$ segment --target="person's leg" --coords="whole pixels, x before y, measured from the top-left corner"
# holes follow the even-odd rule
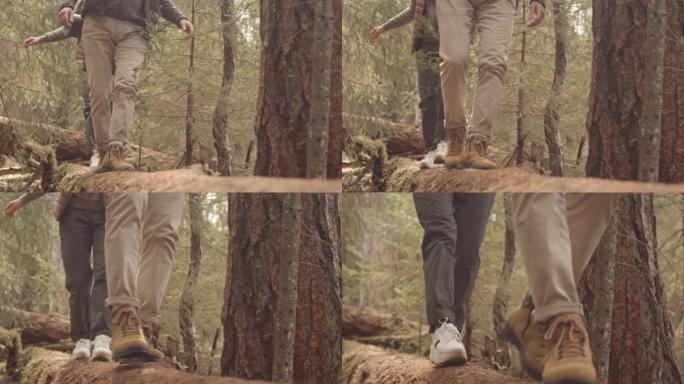
[[[151,345],[149,352],[160,358],[164,355],[159,349],[158,341],[160,326],[160,311],[172,270],[176,251],[176,246],[182,215],[185,195],[181,193],[150,193],[148,200],[148,206],[143,219],[143,242],[140,271],[138,278],[138,297],[141,304],[138,313],[142,321],[144,334]]]
[[[544,332],[544,339],[548,341],[550,346],[544,360],[542,379],[543,383],[571,382],[594,383],[596,376],[588,335],[583,319],[583,313],[576,289],[570,234],[568,226],[566,195],[558,193],[552,194],[516,194],[513,199],[514,207],[514,222],[520,250],[524,256],[529,285],[535,306],[533,317],[536,324],[540,324]],[[590,217],[582,220],[602,235],[605,226],[595,226]],[[584,211],[585,215],[593,215],[592,211]]]
[[[473,103],[469,132],[465,151],[459,160],[461,166],[470,167],[478,169],[493,169],[497,166],[488,158],[488,144],[492,135],[492,125],[500,104],[505,89],[504,84],[507,65],[508,50],[511,43],[515,13],[515,5],[513,0],[483,0],[476,7],[477,27],[480,39],[478,51],[478,78]]]
[[[105,259],[108,293],[107,303],[112,309],[112,350],[115,360],[119,360],[134,356],[148,355],[149,346],[142,332],[142,326],[137,314],[138,300],[136,282],[139,268],[140,250],[139,238],[142,222],[142,217],[147,201],[147,193],[111,193],[106,195]]]
[[[574,279],[577,285],[596,250],[603,236],[611,221],[620,198],[620,194],[589,193],[591,194],[567,194],[567,219],[572,250],[572,256]]]
[[[464,327],[468,311],[468,307],[480,266],[480,248],[485,235],[487,223],[496,195],[487,193],[461,193],[454,196],[454,215],[457,229],[456,262],[454,272],[454,295],[455,323],[461,331]]]
[[[441,83],[439,71],[439,66],[440,60],[436,43],[433,47],[427,46],[425,42],[420,50],[416,52],[416,60],[420,101],[422,133],[426,147],[427,155],[421,162],[421,168],[431,168],[437,163],[443,163],[447,153],[447,146],[443,144],[439,144],[445,140],[444,127],[444,119],[443,104],[441,92]]]
[[[446,193],[415,193],[413,196],[417,214],[424,233],[422,248],[427,315],[432,337],[429,358],[436,365],[459,364],[464,363],[467,359],[465,349],[460,338],[460,334],[455,322],[454,293],[454,276],[453,272],[456,262],[457,230],[453,214],[453,195]]]
[[[90,16],[84,21],[82,42],[85,56],[88,83],[90,91],[90,100],[91,116],[96,148],[101,158],[108,150],[108,144],[111,116],[111,99],[113,75],[113,59],[114,45],[111,39],[110,31],[106,22],[107,18],[98,16]]]
[[[86,153],[92,155],[96,149],[96,145],[92,119],[90,100],[90,89],[88,85],[87,69],[84,62],[80,63],[81,67],[79,71],[80,90],[83,106],[83,111],[85,132],[86,140],[85,145]]]
[[[107,285],[105,255],[105,214],[104,210],[93,210],[91,212],[93,263],[93,285],[90,298],[91,318],[91,327],[93,336],[104,335],[111,336],[111,311],[105,304],[107,297]]]
[[[62,257],[66,278],[66,287],[69,292],[70,320],[70,336],[75,343],[82,339],[90,340],[91,334],[89,312],[89,305],[90,289],[92,281],[92,271],[90,265],[90,242],[91,232],[86,211],[68,207],[59,221]],[[72,356],[77,359],[84,359],[90,357],[89,341],[88,348],[76,348]]]
[[[475,11],[469,0],[441,0],[436,2],[436,7],[439,25],[440,47],[440,54],[442,59],[441,72],[442,91],[445,119],[444,129],[449,143],[453,143],[449,149],[446,163],[447,167],[459,167],[460,148],[465,139],[467,121],[465,113],[466,89],[466,80],[470,56],[471,31]]]

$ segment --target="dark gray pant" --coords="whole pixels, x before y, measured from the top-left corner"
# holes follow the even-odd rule
[[[487,221],[494,202],[495,194],[441,193],[414,193],[414,201],[419,220],[424,230],[422,247],[426,302],[428,321],[433,331],[440,319],[447,318],[462,331],[464,326],[469,302],[480,266],[479,250],[485,233]]]
[[[104,237],[105,233],[105,215],[104,210],[90,210],[67,207],[60,221],[60,232],[62,256],[66,277],[66,288],[69,293],[71,336],[72,340],[91,339],[99,335],[111,335],[111,312],[104,304],[107,297],[107,287],[105,271]],[[93,257],[92,268],[90,263],[91,252]]]
[[[80,70],[79,75],[80,79],[80,90],[83,106],[82,112],[83,112],[85,128],[85,135],[86,139],[85,144],[86,154],[91,155],[96,148],[90,102],[90,89],[87,83],[87,77],[85,63]]]
[[[439,142],[445,139],[444,122],[444,109],[442,97],[441,82],[439,66],[441,60],[439,56],[439,45],[431,46],[424,43],[416,53],[418,78],[418,84],[420,100],[420,107],[422,115],[422,131],[425,144],[428,150],[434,149]]]

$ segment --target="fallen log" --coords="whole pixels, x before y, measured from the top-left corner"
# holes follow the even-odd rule
[[[343,384],[401,384],[405,383],[416,384],[447,384],[470,384],[474,383],[483,384],[515,383],[534,383],[533,381],[507,376],[482,362],[468,362],[464,366],[437,368],[426,358],[413,355],[391,352],[380,348],[351,341],[344,341],[343,368]]]
[[[194,168],[154,172],[150,173],[136,172],[117,172],[101,174],[94,174],[89,172],[86,167],[72,167],[67,176],[63,177],[56,188],[61,191],[88,192],[212,192],[240,193],[338,193],[342,191],[342,185],[340,180],[297,179],[293,178],[258,177],[254,176],[244,177],[237,176],[225,177],[207,175],[200,169]]]
[[[69,338],[69,332],[70,328],[68,319],[60,315],[54,314],[41,314],[8,307],[0,307],[0,327],[7,329],[15,329],[20,333],[22,342],[25,345],[41,343],[58,343],[65,339]]]
[[[393,314],[386,314],[367,309],[347,305],[343,305],[343,311],[342,334],[343,338],[362,337],[370,337],[386,335],[407,334],[413,334],[418,335],[419,330],[426,335],[429,332],[426,326],[421,327],[418,323]]]
[[[387,154],[390,156],[400,156],[423,155],[427,152],[422,133],[420,128],[412,125],[405,125],[401,124],[396,126],[393,133],[386,141]]]
[[[175,369],[172,362],[166,360],[158,362],[123,365],[115,363],[71,361],[68,354],[39,348],[30,348],[22,354],[20,366],[20,383],[25,384],[105,384],[117,383],[138,384],[156,383],[221,384],[262,383],[264,382],[252,381],[231,378],[199,375],[186,373]]]

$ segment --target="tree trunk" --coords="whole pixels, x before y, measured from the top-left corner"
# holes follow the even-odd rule
[[[196,329],[194,321],[195,295],[195,290],[199,277],[202,259],[202,194],[193,193],[189,195],[190,225],[190,261],[188,273],[180,299],[179,312],[180,331],[183,343],[183,356],[182,361],[187,368],[189,372],[196,372],[198,367],[198,353]]]
[[[309,115],[307,150],[307,178],[326,178],[327,167],[328,133],[330,125],[331,83],[332,31],[333,14],[332,0],[315,0],[314,6],[313,49],[313,69],[311,83],[311,109]]]
[[[560,132],[560,111],[559,111],[563,93],[565,80],[567,75],[567,51],[569,27],[568,24],[568,5],[566,0],[554,0],[553,4],[555,47],[555,63],[554,78],[544,117],[544,130],[549,153],[549,167],[553,176],[562,176],[563,172],[563,151]]]
[[[195,36],[194,32],[190,38],[189,60],[188,69],[188,85],[186,105],[186,140],[185,165],[189,166],[193,164],[193,149],[196,139],[194,132],[194,125],[195,121],[194,112],[194,91],[193,86],[195,50]],[[191,22],[195,25],[195,0],[191,0]]]
[[[502,333],[507,319],[508,311],[508,303],[510,299],[511,279],[515,264],[515,235],[512,220],[512,202],[511,193],[504,194],[505,220],[506,220],[505,235],[505,248],[504,260],[497,289],[494,297],[493,310],[493,322],[497,348],[495,360],[500,366],[509,367],[511,363],[509,345]]]
[[[524,161],[524,150],[527,137],[526,128],[525,124],[526,120],[525,112],[526,100],[525,89],[522,81],[520,83],[518,93],[517,116],[517,136],[516,159],[516,163],[518,166],[522,166]],[[525,74],[526,70],[527,31],[526,28],[523,28],[521,35],[521,48],[519,69],[521,78]],[[526,16],[526,10],[527,6],[526,1],[522,1],[522,13],[523,23]]]
[[[660,148],[660,165],[657,180],[665,182],[684,181],[684,63],[683,49],[681,43],[684,20],[681,0],[667,0],[668,18],[665,50],[667,83],[662,87],[662,107],[658,112],[658,96],[648,97],[660,91],[658,71],[659,60],[650,49],[657,49],[658,42],[649,40],[648,15],[659,13],[653,2],[627,2],[616,0],[593,2],[593,28],[594,36],[592,82],[587,123],[590,150],[586,169],[589,176],[620,179],[637,179],[651,172],[654,159],[649,156],[641,156],[641,152],[655,152]],[[662,130],[663,141],[657,147],[658,130]],[[657,113],[662,113],[661,122],[655,123]],[[643,137],[644,133],[653,137],[645,142]],[[652,17],[652,24],[658,21]],[[657,31],[657,24],[652,29]]]
[[[258,108],[255,129],[257,140],[257,155],[255,174],[264,176],[305,177],[307,172],[307,143],[312,109],[321,106],[312,104],[312,77],[314,70],[312,44],[314,40],[314,2],[306,1],[291,3],[275,0],[260,0],[261,11],[260,28],[262,43],[260,84],[257,104]],[[334,44],[330,66],[332,72],[329,139],[327,159],[336,159],[340,157],[341,121],[341,73],[334,73],[340,69],[340,47]],[[341,0],[334,0],[333,8],[336,20],[341,18]],[[342,170],[337,170],[328,175],[329,178],[337,178]],[[333,36],[339,40],[342,35],[337,33]],[[325,164],[329,171],[331,165]]]
[[[612,317],[610,345],[610,357],[607,383],[614,384],[659,383],[677,384],[682,382],[672,347],[673,332],[658,267],[654,199],[653,195],[636,194],[625,196],[616,214],[617,238],[615,249],[614,297],[612,303]],[[585,313],[595,315],[600,309],[593,306],[606,301],[597,296],[607,294],[592,282],[597,281],[595,276],[608,272],[595,266],[585,272],[582,288]],[[601,324],[594,324],[591,337],[609,331]],[[591,319],[592,323],[602,321],[600,315],[598,320]],[[599,354],[603,347],[599,342]],[[604,245],[601,251],[605,251],[605,236]]]
[[[598,382],[604,384],[608,382],[610,363],[610,350],[613,314],[616,238],[616,224],[614,219],[603,236],[595,257],[595,267],[597,272],[594,279],[593,311],[590,315],[590,322],[591,326],[590,337],[595,364],[598,376]]]
[[[274,333],[276,328],[278,299],[284,294],[277,289],[277,269],[282,251],[292,239],[286,237],[282,229],[284,201],[282,195],[264,194],[238,194],[229,196],[229,220],[230,234],[227,280],[224,293],[225,302],[222,315],[224,330],[224,347],[221,360],[221,374],[254,379],[271,380],[274,355]],[[301,195],[302,212],[299,239],[299,262],[293,371],[293,381],[301,383],[330,383],[339,381],[341,358],[341,284],[340,231],[337,196],[320,194]]]
[[[235,29],[236,31],[235,22],[233,14],[234,0],[220,0],[221,16],[221,33],[223,41],[223,73],[221,89],[214,112],[212,131],[218,162],[218,172],[223,176],[230,176],[232,173],[232,160],[230,142],[228,135],[228,100],[231,95],[235,72],[234,51]]]
[[[274,337],[273,368],[272,381],[279,383],[287,383],[292,382],[293,373],[294,341],[296,326],[297,293],[299,261],[299,244],[301,212],[301,195],[290,194],[283,197],[283,210],[282,214],[283,220],[282,232],[285,239],[291,239],[284,245],[282,254],[279,259],[277,268],[278,274],[277,280],[279,296],[277,300],[275,333]]]

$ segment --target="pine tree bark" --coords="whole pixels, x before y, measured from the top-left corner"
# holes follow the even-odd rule
[[[626,195],[616,214],[617,236],[615,251],[614,295],[612,303],[612,318],[610,344],[610,357],[607,383],[616,384],[659,383],[682,383],[681,375],[678,370],[675,356],[672,349],[673,331],[658,267],[656,236],[656,221],[653,195],[644,194]],[[585,313],[594,315],[600,309],[595,307],[602,300],[598,296],[602,294],[596,284],[597,276],[607,271],[598,269],[595,260],[585,273],[582,289]],[[594,342],[598,326],[594,326],[592,342]],[[597,321],[590,318],[591,323]]]
[[[592,81],[587,122],[590,149],[586,169],[588,176],[619,179],[637,179],[652,171],[643,172],[639,170],[652,168],[653,159],[641,155],[645,152],[659,151],[659,167],[657,180],[664,182],[684,181],[684,70],[684,58],[681,44],[684,21],[681,0],[666,0],[665,7],[668,11],[664,53],[665,61],[665,84],[658,84],[657,66],[660,60],[652,55],[648,24],[648,14],[658,14],[653,2],[625,2],[618,0],[592,2],[594,39]],[[648,94],[659,93],[662,88],[662,107],[657,106],[657,95],[647,99]],[[656,113],[662,113],[662,118],[656,119]],[[662,136],[659,147],[656,136]],[[654,136],[644,140],[644,134]]]
[[[307,146],[311,109],[320,105],[312,105],[312,75],[314,71],[312,46],[314,39],[314,4],[320,0],[289,3],[277,0],[260,0],[261,20],[260,29],[262,42],[261,67],[258,107],[255,129],[257,140],[257,155],[255,174],[260,176],[307,177]],[[335,28],[333,36],[336,40],[331,57],[331,84],[328,152],[326,158],[327,178],[339,178],[341,172],[341,151],[341,32],[341,0],[333,0],[334,22]]]
[[[283,197],[283,219],[282,232],[285,239],[291,239],[284,246],[277,268],[278,272],[277,283],[279,296],[277,301],[276,314],[276,320],[274,339],[274,352],[272,381],[279,383],[287,383],[292,382],[293,373],[294,341],[296,326],[297,293],[299,261],[299,245],[301,210],[301,195],[291,194]]]
[[[516,127],[517,135],[516,158],[516,165],[522,166],[524,161],[524,152],[527,136],[525,123],[526,123],[525,109],[526,103],[526,97],[524,85],[521,81],[518,90],[517,117],[517,123]],[[527,31],[524,27],[521,36],[521,48],[519,68],[520,76],[524,76],[526,69],[527,39]],[[522,13],[523,21],[526,14],[526,1],[522,1]]]
[[[180,299],[179,312],[179,321],[181,337],[183,342],[183,362],[189,372],[196,372],[198,367],[198,353],[196,329],[194,324],[195,292],[201,268],[202,256],[202,194],[190,194],[188,200],[188,204],[190,212],[190,263],[188,273]]]
[[[332,0],[316,0],[314,4],[313,51],[313,68],[311,84],[311,107],[309,119],[307,149],[307,178],[326,178],[327,167],[328,133],[330,125],[331,79],[331,68],[333,25]]]
[[[218,161],[218,172],[223,176],[230,176],[232,173],[232,159],[229,136],[228,135],[228,100],[231,94],[234,80],[235,70],[234,53],[235,29],[235,22],[233,14],[234,0],[220,0],[221,18],[221,32],[223,43],[223,72],[221,88],[213,116],[212,129],[212,133]]]
[[[512,220],[512,198],[510,193],[504,194],[505,226],[505,239],[504,260],[497,289],[494,297],[493,310],[494,331],[496,335],[496,340],[497,350],[495,360],[500,366],[509,367],[511,363],[509,344],[502,332],[507,319],[508,309],[508,303],[510,299],[511,280],[513,271],[515,266],[515,256],[516,252],[515,241],[515,235]]]
[[[229,196],[229,220],[230,234],[227,279],[224,294],[225,302],[222,315],[224,341],[220,372],[225,375],[254,379],[271,380],[274,354],[274,337],[277,303],[282,294],[277,288],[277,268],[282,250],[292,239],[286,237],[282,229],[283,215],[283,195],[263,194],[234,194]],[[340,229],[337,196],[320,194],[301,195],[301,230],[299,236],[299,261],[293,370],[293,381],[300,383],[319,383],[338,382],[341,370],[341,286]]]
[[[565,80],[567,75],[567,51],[569,27],[568,24],[568,5],[566,0],[554,0],[553,4],[555,47],[555,63],[554,78],[544,117],[544,126],[545,136],[549,154],[549,167],[553,176],[563,176],[563,150],[560,132],[560,106],[563,93]]]

